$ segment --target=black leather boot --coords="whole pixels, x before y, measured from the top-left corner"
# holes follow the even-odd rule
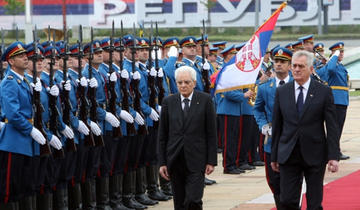
[[[101,177],[96,180],[96,198],[97,204],[96,208],[98,209],[105,210],[111,210],[111,208],[109,204],[109,177]]]
[[[159,179],[161,191],[166,195],[169,196],[173,196],[172,188],[171,185],[170,181],[167,180],[160,176]]]
[[[22,210],[37,210],[33,208],[33,204],[32,203],[33,201],[31,196],[29,196],[22,198],[19,202],[19,209]]]
[[[158,204],[158,201],[155,201],[151,199],[145,194],[146,190],[146,184],[147,186],[146,179],[146,171],[145,167],[141,167],[143,168],[138,168],[136,171],[136,192],[135,199],[140,203],[144,205],[154,205]]]
[[[69,183],[68,190],[68,194],[69,210],[80,210],[81,208],[82,201],[81,188],[79,183],[76,183],[74,186],[70,184]]]
[[[5,204],[3,203],[0,204],[0,209],[3,210],[19,210],[19,203],[17,202],[10,202]]]
[[[109,183],[110,201],[110,205],[113,210],[129,210],[122,202],[122,187],[123,175],[114,175],[109,178]]]
[[[81,207],[85,210],[95,210],[96,206],[95,187],[95,180],[93,179],[89,179],[85,181],[86,182],[81,184],[82,199],[83,207]]]
[[[171,197],[166,195],[159,190],[158,186],[159,170],[157,166],[156,165],[154,166],[148,166],[146,167],[147,179],[147,192],[150,199],[161,201],[166,201],[171,199]]]
[[[136,175],[135,171],[133,171],[126,173],[124,176],[123,184],[124,188],[123,202],[126,207],[138,210],[139,209],[146,209],[147,207],[136,201],[134,196],[135,192]]]
[[[62,189],[56,189],[56,190],[53,194],[53,206],[54,210],[68,210],[68,201],[67,186]]]
[[[37,197],[37,210],[46,210],[53,209],[53,203],[52,205],[53,201],[53,197],[52,193],[45,193],[43,194],[38,194]]]

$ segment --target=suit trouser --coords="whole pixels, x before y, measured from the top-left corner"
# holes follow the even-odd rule
[[[97,176],[100,177],[108,177],[113,168],[114,163],[117,152],[118,143],[121,139],[117,137],[113,137],[112,133],[112,129],[111,131],[106,131],[106,135],[103,136],[105,145],[101,150],[100,161],[100,168],[99,168]]]
[[[139,165],[139,167],[146,166],[144,165],[149,166],[158,165],[159,161],[158,159],[159,153],[159,143],[157,137],[158,130],[153,127],[148,127],[148,134],[145,138],[142,149]]]
[[[241,147],[241,137],[240,132],[241,130],[240,125],[241,125],[239,116],[223,115],[218,115],[221,131],[223,139],[223,152],[222,150],[223,158],[223,163],[224,171],[230,171],[236,169],[236,164],[238,151]]]
[[[266,152],[265,151],[264,158],[266,163],[265,164],[265,170],[266,174],[267,182],[271,190],[274,195],[280,195],[280,173],[273,171],[271,165],[271,154]]]
[[[202,210],[202,200],[204,189],[204,177],[205,179],[204,171],[199,170],[195,171],[190,171],[186,163],[183,150],[182,150],[177,157],[169,171],[170,179],[173,191],[174,197],[174,210]]]
[[[32,174],[25,174],[29,172],[28,168],[30,165],[31,157],[19,154],[4,151],[0,151],[0,203],[4,203],[13,202],[19,201],[24,195],[25,191],[24,187],[27,187],[31,185],[29,178],[25,176],[28,176]]]
[[[254,130],[256,129],[257,132],[257,127],[255,123],[254,125],[254,116],[252,115],[243,115],[242,118],[243,118],[242,123],[242,140],[241,145],[238,156],[239,156],[237,163],[238,167],[239,166],[243,164],[247,164],[250,158],[249,157],[249,150],[251,145],[254,140],[255,136],[254,135]]]
[[[130,143],[131,137],[125,136],[119,140],[117,147],[117,153],[116,153],[114,166],[113,173],[114,175],[118,174],[122,174],[125,172],[126,166],[126,161],[128,156]]]
[[[321,205],[323,197],[323,181],[325,172],[326,164],[325,162],[319,165],[311,166],[307,165],[303,159],[301,153],[299,144],[297,144],[291,154],[289,158],[285,164],[280,164],[280,192],[281,190],[280,199],[282,204],[286,210],[299,209],[299,203],[303,176],[305,176],[306,186],[307,210],[317,210],[322,209]]]
[[[346,118],[347,106],[343,105],[335,105],[336,107],[336,120],[339,130],[338,134],[339,136],[337,144],[337,145],[340,149],[340,141],[343,129],[344,123]]]

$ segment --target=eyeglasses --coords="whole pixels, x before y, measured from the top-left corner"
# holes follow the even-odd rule
[[[186,80],[182,81],[176,81],[176,82],[178,85],[182,85],[184,83],[186,85],[188,85],[193,81],[189,80]]]

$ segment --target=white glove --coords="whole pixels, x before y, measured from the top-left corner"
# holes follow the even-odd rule
[[[206,70],[210,70],[210,64],[206,61],[203,66],[203,69]]]
[[[89,86],[92,88],[97,88],[98,87],[98,83],[96,79],[96,78],[92,77],[94,78],[91,78],[89,81]]]
[[[162,78],[164,75],[162,67],[161,69],[160,67],[158,71],[157,74],[158,72],[157,76]]]
[[[333,55],[338,56],[340,55],[340,51],[338,50],[336,50]]]
[[[59,87],[58,89],[57,85],[53,85],[49,90],[49,93],[53,96],[57,97],[59,94]]]
[[[41,145],[44,145],[46,141],[45,137],[42,134],[37,128],[33,127],[33,128],[30,134],[33,139]]]
[[[159,116],[157,112],[153,109],[151,107],[151,112],[149,117],[154,121],[158,121],[159,120]]]
[[[111,82],[116,82],[117,81],[117,77],[116,72],[112,72],[109,79],[110,79]]]
[[[168,57],[178,57],[178,50],[175,46],[171,46],[168,52]]]
[[[97,124],[95,122],[91,121],[90,122],[91,131],[92,131],[94,135],[98,136],[101,135],[101,130]]]
[[[155,77],[156,77],[157,73],[154,67],[152,67],[150,71],[150,76]]]
[[[86,78],[85,77],[81,77],[79,82],[82,87],[87,87],[88,86],[88,82]]]
[[[69,126],[65,125],[64,131],[63,129],[61,132],[65,137],[69,139],[73,139],[74,138],[74,134],[72,130]]]
[[[161,49],[160,48],[157,52],[157,55],[158,59],[161,59],[162,55]],[[156,59],[155,56],[155,50],[152,50],[151,53],[152,59],[155,60]]]
[[[0,131],[5,125],[5,123],[4,122],[0,122]]]
[[[81,133],[85,135],[89,135],[89,130],[83,121],[79,120],[79,124],[77,130]]]
[[[128,123],[133,123],[134,121],[133,117],[128,112],[124,110],[121,110],[120,114],[120,118],[124,120]]]
[[[145,122],[141,115],[137,112],[136,111],[135,122],[140,125],[144,125]]]
[[[160,115],[161,112],[161,108],[163,108],[159,105],[158,104],[157,110]]]
[[[64,85],[64,89],[67,91],[71,91],[71,85],[70,80],[67,80]]]
[[[268,135],[271,136],[272,136],[272,128],[273,127],[269,126],[268,131]]]
[[[121,72],[121,77],[127,79],[129,79],[129,74],[127,70],[125,69],[124,68]]]
[[[266,124],[262,126],[262,131],[261,131],[263,135],[268,135],[269,124]]]
[[[58,150],[60,150],[62,148],[62,144],[58,137],[57,137],[54,135],[52,135],[52,137],[49,143],[52,147]]]
[[[112,127],[119,127],[120,123],[118,119],[111,113],[110,112],[106,112],[105,120],[109,123],[110,123]]]
[[[42,87],[41,82],[40,80],[36,80],[38,81],[34,84],[35,83],[31,83],[29,84],[33,87],[35,91],[40,92],[42,91]]]
[[[139,72],[137,70],[134,74],[133,72],[133,76],[132,76],[134,80],[140,80],[141,78],[141,76]]]

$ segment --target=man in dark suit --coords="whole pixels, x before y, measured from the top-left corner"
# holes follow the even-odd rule
[[[315,210],[322,209],[321,205],[323,196],[323,182],[326,165],[328,162],[328,170],[332,172],[337,172],[339,167],[338,162],[339,146],[336,144],[338,136],[337,131],[335,107],[332,93],[330,88],[310,78],[313,68],[313,55],[305,51],[297,51],[292,58],[292,72],[294,80],[278,88],[276,92],[272,124],[273,126],[273,140],[271,158],[271,165],[274,171],[280,171],[280,199],[286,210],[295,209],[299,209],[299,204],[302,180],[304,175],[307,186],[307,209]],[[324,126],[326,124],[326,133]]]
[[[174,210],[198,210],[202,209],[202,198],[204,190],[204,176],[212,173],[217,163],[216,115],[213,103],[211,98],[208,94],[194,90],[196,83],[196,72],[192,67],[186,66],[182,66],[175,71],[175,77],[179,93],[163,98],[158,138],[160,143],[160,175],[171,182],[174,194]]]

